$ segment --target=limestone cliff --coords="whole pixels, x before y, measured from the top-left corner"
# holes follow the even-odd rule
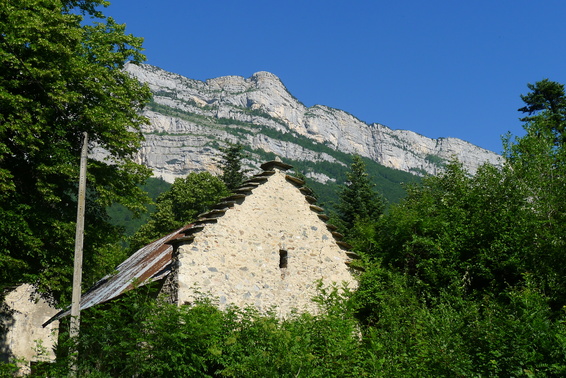
[[[378,123],[368,124],[343,111],[320,105],[307,107],[294,97],[276,76],[267,72],[257,72],[249,78],[229,76],[202,81],[193,80],[149,65],[130,65],[126,68],[129,73],[149,86],[154,94],[154,100],[145,111],[150,122],[143,130],[146,140],[139,154],[139,160],[154,170],[154,174],[170,181],[193,170],[216,170],[215,159],[218,155],[218,147],[228,141],[242,143],[251,153],[250,165],[266,159],[268,153],[276,154],[286,161],[345,165],[344,154],[360,154],[384,166],[419,175],[438,172],[446,161],[457,157],[472,174],[484,162],[499,164],[500,155],[455,138],[432,139],[410,131],[391,129]],[[306,174],[321,182],[333,179],[328,175],[312,167]]]

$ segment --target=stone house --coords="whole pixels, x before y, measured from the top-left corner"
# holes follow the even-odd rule
[[[311,299],[317,292],[317,282],[321,281],[325,286],[346,284],[353,289],[358,286],[349,263],[357,257],[341,239],[334,226],[326,223],[328,219],[301,180],[286,173],[292,166],[276,160],[262,164],[262,172],[249,179],[229,197],[222,199],[210,212],[200,215],[198,220],[142,248],[117,267],[115,273],[104,278],[81,297],[81,310],[111,300],[133,287],[132,282],[141,285],[156,281],[160,283],[159,293],[172,303],[187,304],[194,302],[196,295],[209,294],[218,300],[219,307],[224,309],[227,305],[254,306],[261,311],[275,310],[278,316],[284,317],[293,310],[313,312],[317,309]],[[68,315],[70,310],[60,312],[45,324]]]
[[[166,279],[162,291],[177,304],[193,303],[195,295],[195,288],[202,292],[210,293],[218,299],[221,308],[229,304],[241,306],[253,305],[262,312],[274,308],[277,314],[283,317],[293,310],[314,312],[315,306],[311,299],[316,293],[316,281],[321,280],[325,285],[346,283],[351,289],[357,285],[347,265],[355,255],[347,250],[348,245],[338,240],[342,237],[324,222],[328,219],[320,207],[313,204],[315,200],[302,181],[285,173],[291,166],[278,161],[262,164],[263,172],[250,179],[231,196],[218,203],[209,213],[203,214],[197,222],[183,231],[184,236],[170,241],[174,248],[172,272]]]

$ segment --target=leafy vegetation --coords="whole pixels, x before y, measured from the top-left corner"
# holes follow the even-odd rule
[[[138,149],[142,138],[139,126],[146,121],[139,113],[150,98],[149,90],[122,70],[126,62],[138,63],[143,60],[141,39],[125,34],[125,26],[105,17],[96,7],[107,3],[101,0],[67,1],[22,0],[18,1],[3,1],[0,10],[0,122],[0,260],[0,285],[4,286],[27,282],[35,284],[40,291],[64,300],[71,284],[76,212],[80,151],[84,132],[88,133],[90,143],[108,151],[112,162],[88,161],[88,187],[86,213],[84,278],[86,286],[111,269],[123,256],[116,242],[120,237],[120,231],[111,225],[104,209],[112,203],[120,203],[134,211],[143,211],[147,196],[137,187],[149,176],[149,170],[133,161],[132,156]]]
[[[114,305],[104,309],[93,309],[83,316],[84,331],[79,342],[80,355],[79,364],[80,376],[128,376],[151,377],[159,376],[176,377],[194,376],[199,377],[213,376],[236,377],[256,376],[269,377],[294,377],[298,374],[313,377],[350,376],[363,370],[356,365],[363,361],[356,322],[347,303],[347,297],[339,294],[337,290],[322,292],[317,300],[324,314],[315,316],[309,314],[297,315],[283,321],[272,314],[262,316],[253,308],[242,309],[233,307],[221,312],[209,298],[203,298],[197,305],[180,307],[156,302],[145,291],[152,289],[144,287],[121,298]],[[68,368],[63,358],[50,368],[52,375],[63,376]]]
[[[504,306],[488,299],[478,302],[455,297],[441,296],[428,305],[423,303],[406,276],[387,269],[375,267],[362,277],[360,290],[353,295],[335,290],[322,291],[315,299],[321,310],[319,315],[298,314],[282,320],[271,314],[259,314],[256,309],[231,307],[223,311],[218,310],[213,299],[206,297],[191,306],[179,307],[153,300],[151,287],[139,288],[104,308],[93,308],[83,314],[83,329],[79,341],[79,373],[85,377],[118,377],[127,376],[150,377],[292,377],[303,375],[307,377],[478,376],[561,376],[566,372],[565,353],[566,327],[562,321],[549,322],[549,310],[543,295],[530,285],[508,293],[509,304]],[[61,358],[44,371],[45,376],[65,376],[68,371],[68,359]],[[360,323],[355,318],[365,307],[374,315]],[[67,348],[68,344],[61,344],[60,350]]]
[[[130,237],[144,224],[149,220],[150,215],[156,211],[155,201],[160,194],[170,189],[171,185],[162,179],[150,177],[147,180],[145,184],[141,185],[141,190],[147,193],[152,202],[146,205],[146,211],[136,216],[136,214],[121,204],[116,203],[107,208],[107,212],[110,218],[110,222],[114,225],[123,228],[123,235],[126,239]]]
[[[176,178],[169,190],[159,195],[156,201],[156,210],[151,214],[148,222],[143,225],[130,239],[130,248],[132,252],[163,236],[168,234],[196,219],[198,215],[205,212],[221,198],[229,195],[229,191],[221,179],[207,172],[192,172],[184,178]]]

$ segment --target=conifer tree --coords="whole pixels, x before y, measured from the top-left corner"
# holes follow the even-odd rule
[[[246,156],[243,147],[240,143],[233,144],[229,143],[227,147],[221,147],[220,150],[222,155],[219,161],[222,172],[221,179],[229,190],[233,190],[241,185],[246,178],[246,173],[249,171],[242,168],[242,161]]]
[[[532,91],[525,95],[521,95],[521,99],[525,102],[525,106],[517,110],[529,115],[520,119],[521,121],[529,123],[528,128],[537,127],[539,132],[543,133],[548,132],[554,135],[554,142],[558,145],[563,144],[566,140],[566,97],[564,85],[547,79],[545,79],[526,86]]]
[[[346,175],[347,181],[345,185],[341,187],[339,194],[339,202],[337,206],[338,215],[346,233],[354,227],[355,223],[362,220],[366,221],[375,220],[383,213],[385,206],[385,202],[382,196],[376,191],[368,173],[365,164],[360,156],[355,155],[349,171]]]

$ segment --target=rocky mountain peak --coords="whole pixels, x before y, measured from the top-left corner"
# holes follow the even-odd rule
[[[214,157],[218,155],[218,146],[228,141],[241,143],[252,152],[250,164],[261,160],[261,154],[276,154],[286,161],[302,162],[313,167],[309,174],[322,180],[333,180],[330,175],[318,172],[313,168],[323,162],[345,166],[343,154],[360,154],[384,166],[419,175],[437,173],[447,161],[456,158],[472,173],[484,162],[499,164],[502,158],[496,154],[456,138],[444,138],[432,139],[407,130],[394,130],[377,123],[366,124],[347,112],[321,105],[316,105],[308,108],[292,96],[277,76],[265,71],[258,72],[247,78],[239,76],[227,76],[201,81],[191,79],[148,65],[138,65],[128,64],[126,70],[140,81],[147,83],[154,94],[153,102],[145,111],[151,122],[144,130],[146,141],[140,152],[140,161],[154,169],[155,174],[171,181],[176,177],[186,175],[190,170],[215,169]]]
[[[251,81],[255,82],[258,89],[271,89],[280,90],[280,88],[285,88],[285,87],[279,78],[275,75],[269,72],[265,71],[261,71],[253,74],[250,78]]]

